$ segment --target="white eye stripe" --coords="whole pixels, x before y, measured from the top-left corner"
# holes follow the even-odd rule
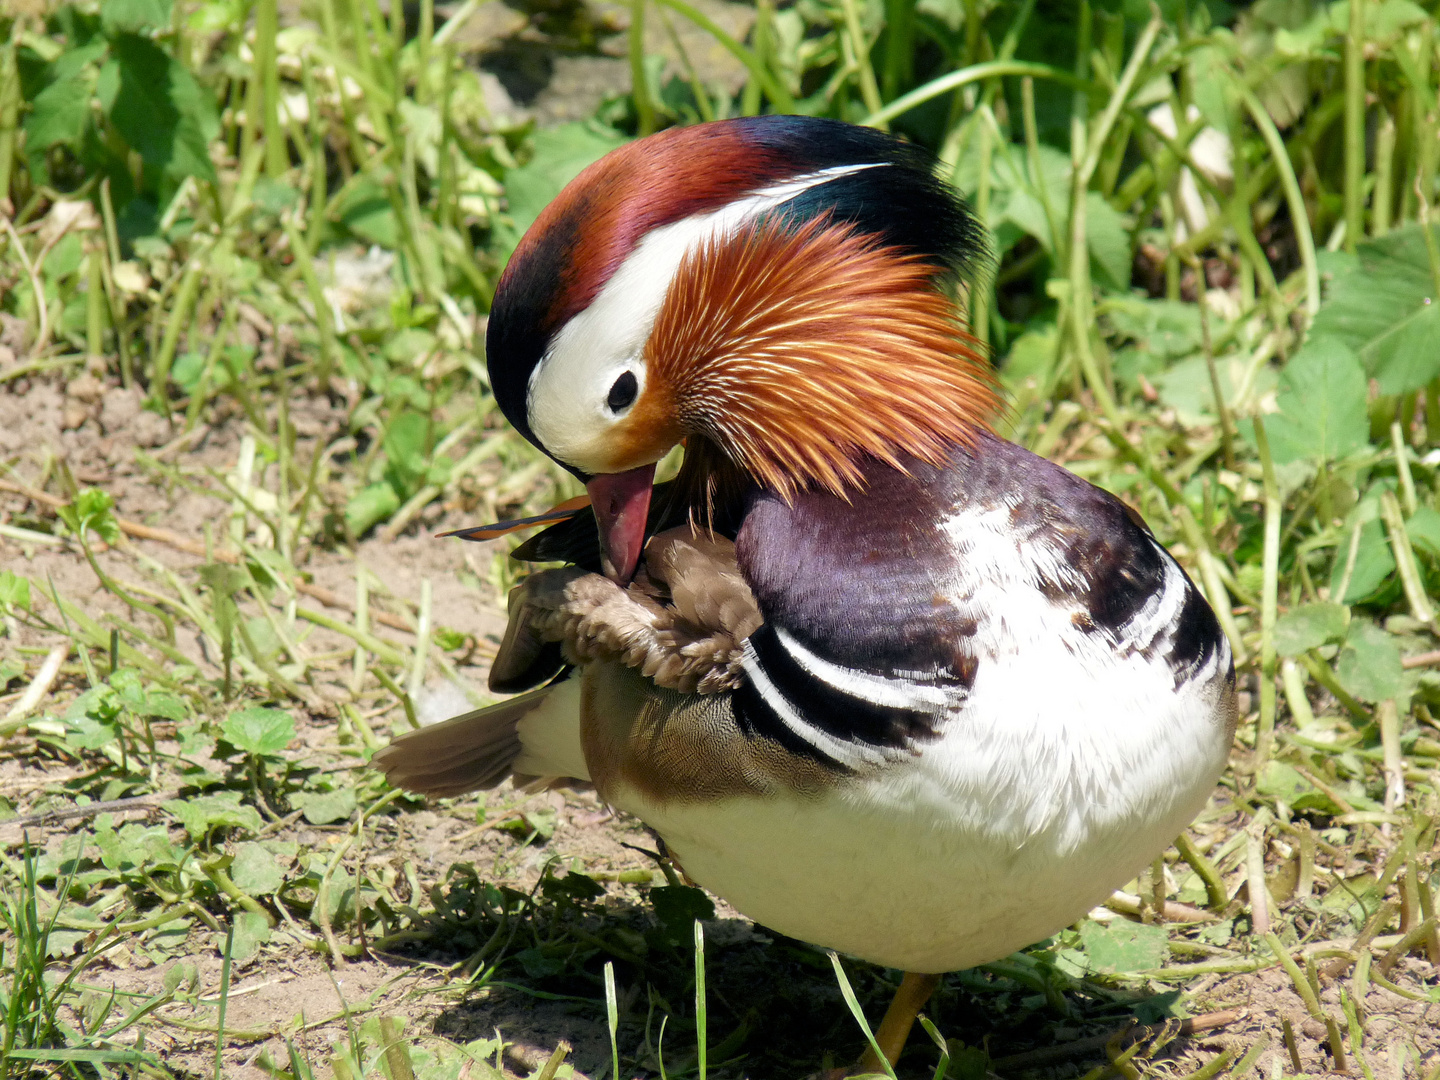
[[[709,213],[695,215],[649,232],[622,262],[590,305],[563,326],[530,376],[526,405],[532,430],[545,448],[557,458],[583,469],[604,461],[604,441],[617,416],[606,407],[606,398],[616,378],[625,370],[633,370],[643,387],[643,364],[639,359],[674,275],[687,254],[706,241],[726,235],[760,215],[823,183],[888,163],[880,162],[830,167],[764,188]]]

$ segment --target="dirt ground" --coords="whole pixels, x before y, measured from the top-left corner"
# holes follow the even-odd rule
[[[430,1031],[455,1042],[503,1036],[505,1075],[531,1076],[562,1038],[570,1043],[576,1077],[608,1072],[609,1048],[600,993],[592,983],[557,994],[515,981],[474,989],[454,976],[462,956],[406,948],[333,965],[280,926],[269,944],[234,972],[228,1006],[225,1075],[242,1080],[262,1077],[261,1055],[283,1062],[286,1036],[318,1066],[347,1035],[346,1008],[404,1018],[421,1043]],[[82,485],[99,485],[116,498],[118,515],[198,540],[225,535],[232,503],[202,490],[200,479],[235,471],[243,430],[237,418],[206,428],[196,440],[176,442],[179,430],[140,408],[139,394],[90,383],[20,379],[0,388],[0,478],[38,486],[63,467]],[[609,814],[590,793],[566,790],[529,795],[503,789],[488,796],[488,821],[516,812],[555,811],[555,835],[543,846],[476,823],[474,806],[437,806],[374,818],[348,863],[382,871],[408,865],[423,890],[442,884],[455,864],[471,864],[481,879],[528,891],[552,860],[608,882],[604,917],[643,929],[651,918],[640,885],[614,880],[627,871],[664,883],[645,854],[655,843],[638,822]],[[708,979],[729,1025],[748,1025],[747,1053],[765,1048],[754,1080],[775,1080],[812,1073],[827,1050],[840,1062],[855,1055],[860,1042],[820,953],[757,928],[721,904],[708,928]],[[995,979],[971,973],[952,977],[928,1010],[941,1031],[971,1047],[985,1046],[997,1074],[1069,1079],[1105,1061],[1104,1037],[1122,1030],[1131,1007],[1123,997],[1057,1008],[998,987]],[[409,617],[425,578],[433,588],[435,622],[494,645],[504,624],[498,596],[486,579],[492,550],[432,535],[474,520],[440,505],[415,528],[397,540],[366,539],[353,557],[316,549],[303,566],[317,585],[351,597],[357,561],[380,581],[375,607]],[[1272,1080],[1297,1072],[1282,1037],[1282,1021],[1290,1020],[1303,1072],[1322,1073],[1333,1067],[1324,1026],[1308,1017],[1284,970],[1273,967],[1255,972],[1203,975],[1186,986],[1190,1015],[1227,1013],[1223,1026],[1181,1037],[1160,1026],[1150,1031],[1145,1056],[1157,1075],[1184,1076],[1223,1053],[1234,1059],[1265,1042],[1245,1071]],[[1440,1064],[1440,1009],[1435,968],[1408,957],[1391,969],[1391,979],[1432,1001],[1409,1001],[1371,983],[1359,1006],[1369,1018],[1366,1064],[1376,1080],[1427,1076]],[[0,534],[0,564],[58,591],[86,611],[125,613],[72,544],[34,544]],[[88,975],[93,985],[154,994],[178,965],[192,964],[202,993],[214,997],[221,979],[216,936],[201,928],[166,960],[121,947]],[[79,773],[13,744],[0,755],[0,792],[21,814],[50,804],[63,781]],[[213,1038],[171,1025],[154,1029],[146,1044],[181,1073],[210,1074]],[[338,672],[332,694],[322,682],[308,710],[296,710],[300,743],[324,762],[346,673]],[[162,542],[133,541],[133,551],[103,552],[101,568],[122,582],[137,581],[136,552],[183,573],[201,560]],[[344,413],[322,401],[305,400],[291,407],[303,455],[338,434]],[[619,985],[624,1050],[643,1039],[656,994],[636,980]],[[328,851],[346,840],[348,826],[312,826],[292,820],[279,835],[306,850]],[[23,496],[0,490],[0,522],[26,527],[48,513]],[[420,710],[439,716],[466,708],[464,694],[441,679],[432,684]],[[918,1032],[901,1075],[930,1075],[936,1057]],[[1171,987],[1156,980],[1128,997],[1141,1015]],[[197,483],[188,487],[144,464],[142,454],[175,464]],[[484,649],[458,670],[473,691],[484,687]],[[1340,994],[1355,995],[1349,977],[1325,986],[1321,1002],[1341,1012]],[[317,629],[306,645],[315,651],[344,647],[345,639]],[[180,644],[203,670],[216,670],[194,639]],[[167,1014],[202,1027],[215,1017],[201,1009]],[[42,832],[52,852],[71,832],[61,824]],[[78,675],[65,675],[56,688],[62,698],[84,687]],[[379,632],[407,649],[414,638],[388,626]],[[153,807],[129,811],[130,820],[165,820]],[[880,972],[868,970],[863,999],[875,998]],[[20,836],[0,826],[0,838],[13,853]],[[45,646],[50,642],[22,635],[20,645]]]

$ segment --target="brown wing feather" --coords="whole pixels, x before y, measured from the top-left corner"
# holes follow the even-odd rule
[[[733,542],[685,526],[660,533],[647,544],[644,576],[625,590],[605,577],[573,567],[543,571],[529,577],[510,593],[510,620],[490,676],[490,687],[500,693],[555,674],[558,660],[569,663],[616,662],[648,678],[654,687],[687,695],[713,695],[739,685],[743,641],[763,622],[753,596],[737,569]],[[523,746],[516,726],[552,692],[549,686],[402,736],[374,755],[373,762],[395,786],[431,795],[451,796],[496,785],[510,775]]]
[[[539,705],[552,688],[546,687],[486,708],[463,714],[438,724],[405,733],[374,754],[371,764],[384,772],[390,784],[414,792],[438,796],[452,796],[496,786],[510,775],[512,765],[522,749],[516,726],[521,719]]]

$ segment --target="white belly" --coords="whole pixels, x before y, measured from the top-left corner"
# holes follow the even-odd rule
[[[1001,667],[989,688],[979,682],[966,717],[947,727],[940,741],[866,779],[843,779],[818,797],[733,798],[718,802],[653,802],[631,787],[611,788],[606,797],[655,828],[689,876],[759,923],[794,937],[903,971],[936,972],[960,969],[1006,956],[1076,921],[1159,854],[1204,805],[1227,758],[1229,735],[1206,687],[1180,695],[1132,670],[1110,695],[1073,669],[1043,683],[1025,682]]]

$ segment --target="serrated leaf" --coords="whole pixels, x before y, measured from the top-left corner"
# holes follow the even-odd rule
[[[108,112],[115,128],[148,165],[178,179],[191,175],[215,183],[217,178],[208,153],[209,142],[219,135],[219,117],[213,98],[183,66],[166,55],[154,42],[134,34],[120,34],[112,40],[113,72],[102,71],[102,81],[114,79],[114,96]]]
[[[1413,225],[1392,231],[1386,236],[1359,244],[1355,256],[1345,259],[1331,258],[1328,263],[1335,275],[1310,331],[1314,337],[1327,336],[1344,343],[1357,354],[1368,374],[1376,379],[1382,394],[1398,394],[1420,389],[1440,374],[1440,350],[1433,344],[1440,339],[1440,299],[1436,294],[1421,226]]]
[[[1384,630],[1366,620],[1357,619],[1351,625],[1336,664],[1336,676],[1346,690],[1360,700],[1373,703],[1400,696],[1403,686],[1404,673],[1400,648],[1395,638]]]
[[[1289,657],[1298,656],[1323,644],[1343,638],[1350,621],[1350,611],[1343,603],[1317,602],[1298,606],[1278,619],[1274,630],[1275,648],[1279,655]]]
[[[1277,399],[1279,415],[1266,416],[1264,422],[1274,463],[1283,464],[1299,460],[1340,459],[1368,444],[1367,387],[1365,373],[1353,351],[1341,341],[1316,335],[1293,357],[1282,372]]]
[[[198,842],[204,839],[212,829],[223,827],[237,827],[252,832],[258,831],[262,823],[259,813],[253,807],[241,805],[239,792],[222,792],[217,794],[170,800],[162,804],[164,809],[178,819],[192,839]]]
[[[95,841],[101,852],[103,865],[112,870],[121,870],[144,867],[149,872],[177,868],[180,861],[180,855],[170,842],[168,828],[163,825],[148,826],[133,822],[125,824],[118,831],[109,826],[109,816],[101,815],[106,820],[97,819],[94,835]]]
[[[324,825],[348,819],[355,811],[357,800],[354,790],[350,788],[342,788],[329,792],[306,792],[297,794],[294,799],[295,804],[302,809],[305,820],[314,825]]]
[[[1117,918],[1105,924],[1088,920],[1080,924],[1079,933],[1092,971],[1100,973],[1115,973],[1153,969],[1162,966],[1168,955],[1168,931],[1162,926],[1152,926]]]
[[[284,882],[284,876],[273,854],[258,842],[247,842],[237,846],[235,855],[229,870],[230,879],[240,890],[253,897],[268,895],[278,890]]]
[[[226,740],[239,749],[256,756],[272,756],[278,754],[295,736],[295,724],[289,713],[279,709],[259,707],[250,707],[235,711],[220,725]]]
[[[92,93],[91,82],[80,74],[53,82],[37,94],[23,125],[26,136],[26,150],[32,157],[57,144],[75,145],[82,136],[89,118]]]

